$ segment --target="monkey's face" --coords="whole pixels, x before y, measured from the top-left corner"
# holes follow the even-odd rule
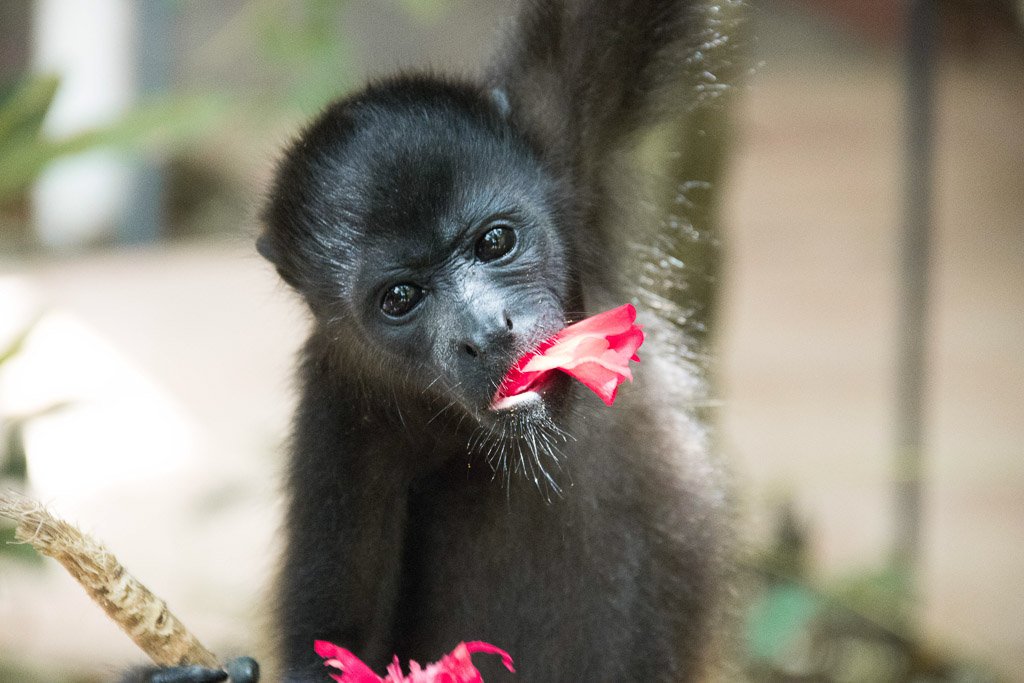
[[[492,408],[494,394],[510,366],[521,356],[564,326],[570,287],[569,255],[552,206],[552,192],[541,170],[521,151],[496,140],[468,139],[417,145],[389,158],[376,158],[362,208],[352,290],[347,297],[363,334],[395,371],[391,376],[403,389],[437,397],[449,412],[465,411],[484,422],[505,419]],[[535,394],[535,401],[557,401],[558,386],[548,386]]]
[[[556,183],[487,98],[474,100],[455,94],[410,103],[356,99],[324,115],[293,147],[279,172],[260,249],[303,296],[361,384],[378,396],[460,418],[470,416],[474,422],[502,433],[508,424],[549,420],[566,400],[568,381],[559,377],[511,406],[496,410],[492,400],[504,376],[516,359],[565,326],[567,311],[576,310],[573,259]]]

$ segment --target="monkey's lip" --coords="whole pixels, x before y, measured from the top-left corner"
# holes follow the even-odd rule
[[[494,412],[508,410],[542,401],[544,392],[553,377],[554,372],[546,372],[533,379],[528,385],[523,387],[515,393],[510,395],[496,395],[488,409]]]
[[[495,412],[514,409],[518,406],[538,402],[542,400],[541,395],[536,391],[529,390],[518,394],[497,399],[492,403],[489,409]]]

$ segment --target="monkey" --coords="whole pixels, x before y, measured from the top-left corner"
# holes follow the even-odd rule
[[[610,409],[563,373],[553,373],[512,406],[495,402],[495,393],[515,360],[574,321],[636,297],[623,280],[623,245],[633,236],[616,207],[621,157],[652,127],[679,109],[694,67],[707,75],[708,6],[696,0],[524,0],[490,67],[476,79],[415,72],[379,79],[329,105],[285,149],[268,193],[257,248],[308,307],[313,327],[298,360],[296,406],[286,476],[285,543],[274,614],[281,680],[291,683],[325,680],[325,671],[312,642],[326,639],[351,650],[379,672],[393,659],[431,662],[463,640],[485,640],[511,653],[517,674],[492,661],[477,662],[486,681],[697,681],[713,674],[729,584],[731,535],[727,486],[710,454],[707,426],[688,401],[706,386],[705,370],[685,350],[687,337],[649,313],[640,316],[651,338],[634,378]],[[137,680],[195,682],[223,673],[176,668],[142,674]],[[254,661],[247,672],[232,673],[236,683],[256,680]]]

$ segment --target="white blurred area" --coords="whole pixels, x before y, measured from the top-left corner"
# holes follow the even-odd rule
[[[6,269],[0,277],[0,348],[30,328],[20,352],[0,367],[0,421],[29,418],[23,431],[30,493],[107,545],[129,569],[155,592],[216,652],[255,652],[265,607],[262,598],[274,566],[279,504],[277,487],[280,445],[286,433],[291,404],[289,369],[306,324],[303,313],[247,242],[235,241],[100,254],[72,260],[48,260]],[[0,624],[19,624],[18,629],[0,628],[0,648],[28,663],[50,661],[73,670],[113,669],[142,659],[140,654],[56,563],[48,561],[42,569],[5,562],[0,577]]]
[[[148,483],[188,466],[197,453],[196,426],[183,407],[119,350],[91,330],[85,322],[68,313],[59,311],[45,314],[33,324],[22,351],[11,359],[0,376],[0,413],[9,419],[29,418],[24,429],[24,447],[29,454],[28,475],[37,496],[71,506],[110,487]],[[0,308],[5,308],[18,293],[27,294],[27,288],[6,280],[0,280]]]
[[[60,75],[61,85],[43,126],[44,133],[54,138],[63,138],[90,128],[112,122],[126,111],[134,98],[132,4],[130,0],[37,0],[34,4],[32,47],[34,67],[37,72]],[[131,186],[133,167],[122,155],[100,150],[56,161],[40,177],[31,193],[38,239],[47,247],[62,249],[81,247],[111,236],[128,207],[127,193]]]

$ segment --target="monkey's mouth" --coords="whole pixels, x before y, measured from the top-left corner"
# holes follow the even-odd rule
[[[520,408],[543,401],[546,392],[554,377],[555,371],[549,371],[530,378],[528,383],[510,386],[508,382],[503,383],[494,397],[489,409],[495,412]]]
[[[645,338],[641,327],[635,323],[636,311],[632,304],[625,304],[614,309],[586,318],[564,328],[516,361],[506,374],[492,402],[492,411],[531,400],[519,396],[533,393],[540,394],[538,389],[550,381],[555,371],[578,380],[593,392],[608,406],[613,405],[619,385],[626,380],[632,381],[632,373],[628,363],[640,361],[636,353]],[[507,399],[517,398],[511,405]]]

